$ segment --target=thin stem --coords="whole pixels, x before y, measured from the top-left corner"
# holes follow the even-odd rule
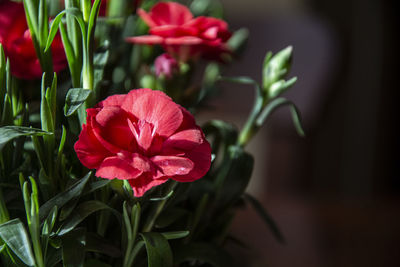
[[[168,200],[168,198],[166,198],[160,201],[159,201],[155,207],[153,214],[150,218],[145,225],[142,230],[144,232],[150,232],[152,229],[154,225],[156,220],[163,209]],[[172,190],[177,186],[178,182],[174,181],[173,180],[165,192],[169,193]]]

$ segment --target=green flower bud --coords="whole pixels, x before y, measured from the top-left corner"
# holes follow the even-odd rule
[[[288,72],[290,66],[292,55],[292,47],[290,46],[279,52],[273,56],[271,52],[268,52],[265,58],[263,66],[263,88],[265,91],[269,91],[271,86],[275,83],[283,79]]]

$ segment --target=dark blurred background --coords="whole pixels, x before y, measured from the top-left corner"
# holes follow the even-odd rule
[[[261,67],[265,53],[270,50],[276,52],[289,45],[294,47],[293,67],[289,76],[298,76],[298,82],[285,96],[297,104],[302,113],[307,137],[302,139],[296,135],[289,112],[285,108],[273,114],[248,148],[256,155],[256,165],[249,191],[259,199],[277,221],[287,240],[285,246],[276,242],[262,221],[251,209],[241,210],[234,223],[234,234],[248,244],[249,248],[244,250],[233,245],[230,249],[236,254],[239,266],[271,266],[275,267],[298,266],[310,267],[319,266],[400,266],[400,144],[397,127],[400,121],[398,108],[399,94],[398,82],[399,12],[398,0],[359,0],[222,0],[225,7],[225,17],[233,30],[243,27],[249,28],[250,36],[247,50],[238,61],[226,70],[226,76],[247,75],[261,81]],[[242,85],[224,84],[221,91],[223,101],[214,100],[213,116],[243,125],[253,100],[253,89]]]

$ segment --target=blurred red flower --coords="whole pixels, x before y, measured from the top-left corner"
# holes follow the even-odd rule
[[[96,176],[109,179],[127,179],[132,187],[136,197],[142,196],[146,191],[171,179],[181,182],[190,182],[203,177],[210,168],[211,160],[211,149],[200,127],[196,125],[193,116],[185,109],[172,101],[168,96],[161,92],[148,89],[138,89],[130,91],[127,95],[114,95],[97,104],[95,108],[87,109],[87,123],[83,125],[79,138],[74,147],[78,157],[82,164],[91,169],[96,169]]]
[[[141,9],[138,10],[138,14],[150,28],[150,35],[130,37],[125,40],[132,43],[153,45],[158,44],[162,45],[165,50],[169,53],[184,61],[201,56],[210,59],[219,59],[223,53],[230,53],[226,43],[231,36],[226,22],[217,18],[200,16],[195,19],[189,9],[185,6],[175,2],[162,2],[155,5],[148,13]]]
[[[10,59],[11,73],[15,76],[24,79],[31,79],[40,78],[42,75],[42,71],[39,63],[28,27],[26,20],[23,4],[11,1],[0,1],[0,42],[3,46],[6,57]],[[58,72],[66,67],[67,63],[60,35],[56,35],[51,47],[53,58],[53,65],[54,71]]]

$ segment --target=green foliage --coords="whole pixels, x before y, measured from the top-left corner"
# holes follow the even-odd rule
[[[233,240],[228,232],[236,210],[246,202],[253,207],[280,243],[285,239],[273,219],[256,199],[244,193],[250,180],[255,159],[246,150],[246,146],[274,111],[283,106],[289,107],[296,130],[303,137],[300,112],[294,104],[281,95],[296,83],[296,77],[287,80],[292,54],[291,46],[275,54],[267,53],[262,70],[261,84],[250,77],[223,77],[224,65],[211,60],[202,65],[193,60],[181,61],[172,78],[156,77],[154,69],[154,59],[162,53],[162,48],[133,45],[124,42],[125,37],[147,34],[148,28],[132,11],[133,7],[128,0],[113,1],[107,8],[112,17],[98,17],[101,1],[79,0],[65,0],[65,9],[60,11],[54,1],[51,15],[45,0],[23,0],[26,16],[33,42],[43,73],[41,82],[20,80],[12,76],[9,62],[0,43],[0,266],[100,266],[151,266],[232,266],[233,260],[223,245]],[[231,82],[254,87],[255,95],[253,108],[242,130],[222,120],[210,120],[202,128],[212,147],[212,167],[205,177],[192,183],[181,183],[170,181],[153,189],[140,198],[135,198],[128,180],[108,180],[95,177],[77,159],[74,147],[82,124],[86,122],[86,110],[109,95],[124,93],[128,90],[141,86],[164,91],[177,102],[192,112],[208,107],[207,100],[218,95],[218,85],[223,82]],[[59,30],[70,70],[55,75],[50,48]],[[221,1],[195,0],[190,2],[190,9],[195,15],[223,17]],[[226,45],[233,52],[224,60],[232,61],[244,48],[250,32],[243,28],[235,32]],[[143,1],[142,7],[149,10],[156,0]],[[49,16],[55,16],[49,26]]]

